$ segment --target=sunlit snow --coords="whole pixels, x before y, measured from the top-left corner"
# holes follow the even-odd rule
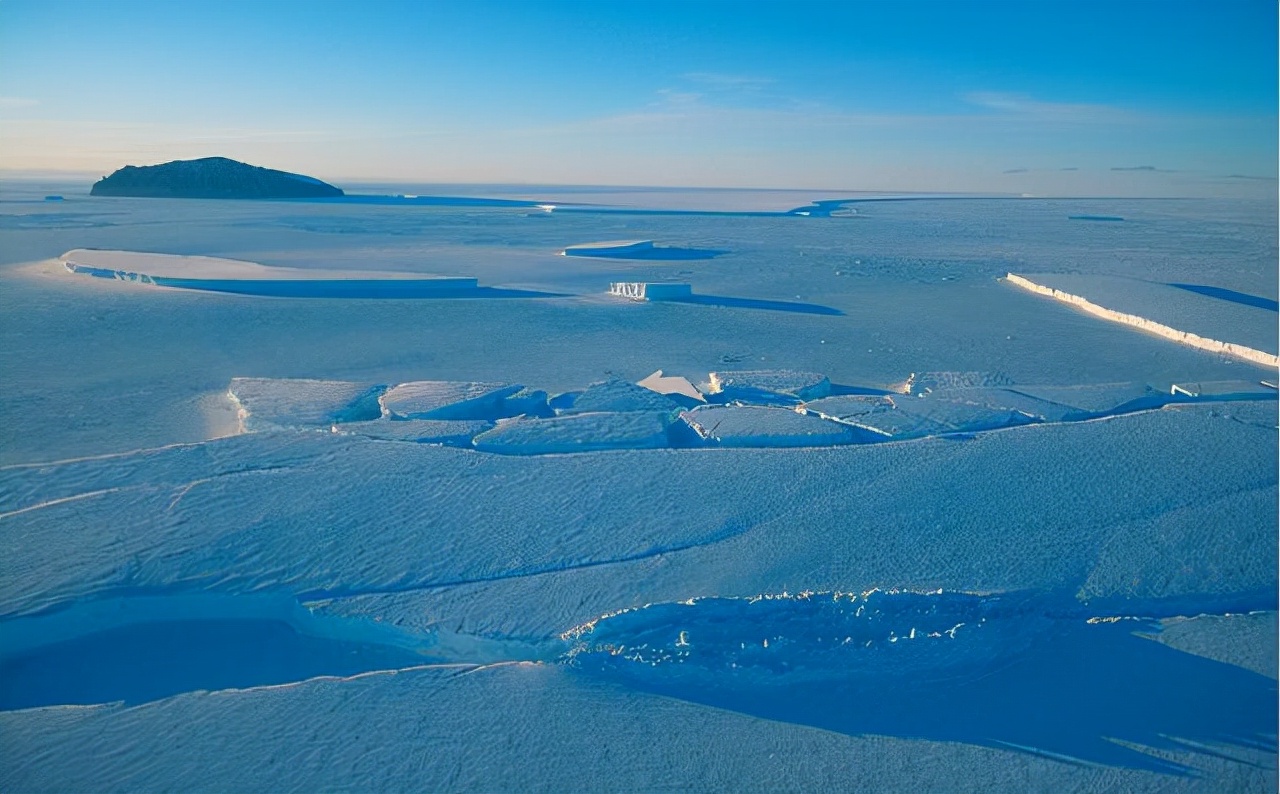
[[[1274,203],[860,197],[783,194],[663,192],[580,194],[495,187],[491,196],[384,195],[329,202],[235,202],[88,198],[82,185],[0,185],[0,329],[6,361],[0,413],[0,790],[533,790],[1264,791],[1276,788],[1277,430]]]

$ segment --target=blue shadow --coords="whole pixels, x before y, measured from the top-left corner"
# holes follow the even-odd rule
[[[103,631],[48,646],[0,661],[0,711],[55,705],[110,703],[138,704],[194,690],[214,690],[288,683],[323,675],[346,676],[374,670],[394,669],[424,664],[424,657],[405,649],[303,635],[283,621],[256,619],[214,619],[204,620],[154,622]]]
[[[1220,287],[1179,283],[1170,283],[1166,285],[1210,297],[1275,312],[1280,312],[1280,304],[1275,300],[1252,295]]]
[[[576,252],[571,249],[565,251],[566,256],[577,257],[657,261],[676,261],[712,259],[730,252],[726,250],[668,246],[657,246],[652,248],[633,251],[607,252],[590,252],[590,248],[580,252]]]
[[[434,279],[195,279],[149,276],[80,265],[75,272],[97,278],[139,281],[173,289],[269,297],[344,299],[490,299],[567,297],[564,293],[488,287],[443,287]]]
[[[1012,594],[996,596],[898,594],[889,592],[843,602],[824,596],[773,600],[707,599],[688,604],[660,605],[600,621],[583,640],[594,644],[569,662],[574,668],[639,690],[767,719],[809,726],[853,736],[874,735],[965,744],[1023,752],[1067,762],[1086,763],[1180,775],[1195,775],[1196,769],[1145,750],[1168,750],[1232,757],[1228,749],[1276,753],[1276,681],[1249,670],[1176,650],[1133,632],[1158,630],[1157,623],[1131,620],[1097,624],[1044,610],[1045,601]]]
[[[667,299],[660,302],[671,303],[682,303],[723,307],[833,316],[843,316],[843,312],[834,308],[815,304],[707,295],[694,295],[685,298]]]

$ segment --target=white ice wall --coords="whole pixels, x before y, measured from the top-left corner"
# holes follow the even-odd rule
[[[1106,320],[1132,326],[1176,342],[1206,351],[1224,354],[1272,368],[1280,367],[1280,359],[1275,355],[1241,345],[1206,338],[1189,332],[1181,331],[1145,318],[1112,310],[1093,303],[1085,298],[1035,283],[1021,276],[1009,272],[1006,278],[1008,282],[1023,289],[1075,306],[1088,313]]]

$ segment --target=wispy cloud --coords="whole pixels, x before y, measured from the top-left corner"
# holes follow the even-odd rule
[[[37,100],[23,97],[5,96],[0,96],[0,111],[20,109],[35,106],[39,104]]]
[[[1147,120],[1145,115],[1128,109],[1102,104],[1052,102],[1039,100],[1019,94],[986,91],[964,93],[960,98],[970,105],[1002,115],[1040,121],[1079,124],[1102,124],[1129,123]]]
[[[722,88],[747,89],[757,89],[772,86],[776,82],[773,78],[747,75],[719,73],[715,72],[692,72],[681,75],[684,80],[695,83]]]

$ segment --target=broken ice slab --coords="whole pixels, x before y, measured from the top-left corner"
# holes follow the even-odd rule
[[[817,416],[849,424],[876,435],[883,441],[962,433],[969,433],[1027,424],[1041,420],[1029,414],[1009,407],[990,406],[980,403],[931,395],[925,396],[892,396],[876,397],[857,395],[837,396],[806,403],[803,409]]]
[[[1059,421],[1075,421],[1155,408],[1170,402],[1170,395],[1156,391],[1145,383],[1123,382],[1116,383],[1063,386],[1016,386],[1009,389],[1020,394],[1058,404],[1075,410],[1065,412]]]
[[[501,407],[501,413],[494,419],[521,416],[548,417],[555,414],[548,405],[549,400],[547,392],[537,389],[522,388],[520,391],[503,399]]]
[[[332,425],[331,431],[335,433],[387,440],[458,446],[469,446],[474,437],[493,427],[493,422],[478,420],[413,420],[393,421],[386,419]]]
[[[671,412],[599,412],[566,415],[552,418],[519,418],[505,421],[474,438],[474,446],[481,451],[511,455],[543,455],[621,449],[651,449],[669,447],[668,429],[674,417]]]
[[[236,405],[242,430],[253,431],[295,427],[326,427],[332,424],[374,419],[380,415],[379,396],[385,387],[368,383],[328,380],[295,379],[233,378],[227,392]]]
[[[526,391],[523,386],[489,383],[438,381],[415,381],[400,384],[386,391],[379,400],[383,415],[392,419],[489,420],[545,410],[546,402],[545,392]]]
[[[879,439],[871,432],[786,408],[761,406],[731,406],[718,405],[698,408],[682,413],[680,417],[705,443],[725,447],[807,447],[865,443]]]
[[[671,399],[657,392],[629,382],[620,380],[611,380],[593,384],[576,396],[571,405],[560,410],[564,414],[572,414],[604,412],[672,412],[681,407]]]
[[[1027,417],[1033,422],[1053,422],[1072,421],[1081,418],[1081,409],[1030,396],[1008,388],[963,387],[959,388],[945,388],[930,392],[925,396],[925,400],[944,401],[978,406],[994,411],[1014,411]],[[910,399],[905,397],[896,399]]]
[[[1232,380],[1234,381],[1185,382],[1172,384],[1170,392],[1176,401],[1193,400],[1230,401],[1243,400],[1277,400],[1277,390],[1275,386],[1259,381]]]
[[[701,392],[688,380],[679,376],[667,376],[659,369],[636,384],[640,386],[658,393],[667,395],[677,399],[681,397],[699,403],[706,403],[705,399]]]
[[[767,403],[777,402],[777,396],[793,398],[790,402],[820,399],[831,395],[831,384],[826,376],[818,373],[788,370],[746,370],[742,371],[714,372],[709,374],[709,393],[720,395],[720,401],[738,400]]]

